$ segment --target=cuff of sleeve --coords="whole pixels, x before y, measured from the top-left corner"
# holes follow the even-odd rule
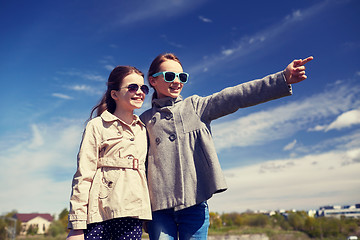
[[[67,228],[70,229],[78,230],[79,229],[87,229],[87,221],[82,220],[78,220],[76,221],[72,221],[70,222],[69,220]]]
[[[282,71],[282,76],[286,85],[287,85],[290,93],[292,96],[292,85],[287,83],[286,81],[285,72],[284,74],[285,71],[286,70]]]

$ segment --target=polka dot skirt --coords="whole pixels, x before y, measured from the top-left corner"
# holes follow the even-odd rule
[[[140,240],[142,235],[142,220],[131,218],[117,218],[109,220],[103,222],[90,224],[88,225],[86,230],[84,230],[85,240]]]

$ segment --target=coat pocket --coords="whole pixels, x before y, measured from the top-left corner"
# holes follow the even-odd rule
[[[121,169],[112,167],[102,167],[101,169],[102,175],[101,184],[99,193],[99,197],[100,199],[104,199],[108,197],[114,188],[117,181],[118,180]]]

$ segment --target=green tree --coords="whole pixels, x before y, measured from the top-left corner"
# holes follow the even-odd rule
[[[230,214],[228,213],[223,213],[221,217],[223,225],[227,226],[231,226],[233,225],[233,221]]]
[[[323,218],[322,225],[323,236],[326,237],[337,237],[339,236],[341,227],[340,220],[336,218]]]
[[[64,209],[63,209],[61,213],[59,215],[59,220],[62,225],[64,230],[67,231],[68,220],[68,216],[69,212],[66,208]]]
[[[299,212],[290,212],[288,215],[288,222],[293,229],[299,231],[299,230],[303,230],[305,226],[305,220],[306,218]]]
[[[50,226],[46,234],[48,236],[56,237],[57,236],[60,234],[64,233],[67,231],[64,228],[63,223],[61,221],[57,220],[58,221],[53,221]]]
[[[222,221],[220,215],[217,213],[211,212],[209,213],[210,217],[210,228],[214,229],[218,229],[222,227]]]
[[[280,228],[284,230],[289,230],[291,228],[290,225],[286,219],[282,214],[278,213],[277,213],[271,217],[271,223],[273,227],[278,226],[282,227]]]
[[[267,215],[261,214],[258,214],[254,215],[251,219],[250,225],[253,226],[265,227],[269,222],[269,217]]]
[[[6,226],[7,228],[7,222],[6,224],[5,219],[1,218],[0,219],[0,239],[6,239],[7,235]]]
[[[67,209],[63,209],[59,215],[58,218],[58,220],[54,220],[51,224],[46,234],[46,235],[54,237],[58,236],[57,235],[65,233],[67,230],[68,219],[68,215],[69,213]]]

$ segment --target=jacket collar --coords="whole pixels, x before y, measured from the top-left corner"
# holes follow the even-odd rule
[[[108,122],[119,121],[125,124],[127,124],[126,123],[117,117],[106,110],[99,116],[105,121]],[[132,124],[138,124],[145,127],[145,125],[140,119],[137,115],[134,114],[133,116],[134,120],[133,120]]]
[[[152,106],[160,108],[163,107],[173,106],[174,104],[183,100],[182,96],[180,95],[176,98],[166,97],[158,99],[159,98],[154,98],[152,101]]]

